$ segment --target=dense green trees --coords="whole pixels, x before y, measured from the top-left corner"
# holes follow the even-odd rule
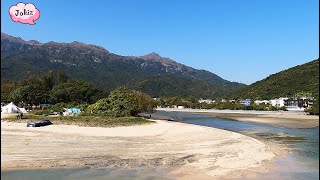
[[[148,112],[152,111],[156,104],[150,95],[144,93],[139,91],[129,89],[125,87],[122,87],[112,91],[107,95],[107,93],[99,90],[89,83],[81,80],[70,80],[63,71],[55,72],[50,71],[47,75],[38,77],[30,77],[19,82],[5,82],[0,85],[3,87],[1,97],[2,101],[9,101],[31,103],[35,104],[46,103],[56,104],[49,110],[60,111],[64,108],[75,107],[79,108],[87,114],[106,115],[116,117],[121,117],[135,115],[141,112]]]
[[[7,100],[18,102],[23,101],[29,103],[37,103],[35,104],[42,103],[47,103],[49,99],[49,93],[51,89],[47,86],[45,80],[44,82],[44,77],[30,77],[26,79],[25,79],[18,83],[14,90],[10,92],[10,93],[7,98]]]
[[[42,103],[47,103],[49,98],[49,92],[48,94],[49,89],[48,89],[44,86],[41,84],[29,84],[31,85],[27,85],[21,86],[16,89],[12,92],[10,93],[9,98],[10,99],[15,102],[18,102],[23,101],[29,103],[33,103],[37,104]]]
[[[78,80],[69,80],[68,76],[62,71],[55,72],[49,71],[47,75],[41,76],[32,76],[22,80],[18,82],[5,82],[1,83],[1,101],[4,102],[10,102],[8,101],[19,102],[23,101],[26,103],[33,103],[37,104],[42,103],[66,103],[70,102],[79,103],[92,103],[99,99],[104,95],[102,91],[99,90],[92,85],[86,82]]]
[[[308,112],[313,115],[319,115],[319,100],[318,99],[314,101],[312,107],[311,108],[306,110],[306,112]]]
[[[59,85],[54,86],[50,93],[50,102],[56,103],[59,102],[70,102],[85,103],[83,102],[91,103],[95,102],[99,97],[99,95],[103,93],[97,89],[92,85],[86,82],[78,80],[70,80],[66,82],[58,84]]]
[[[86,114],[92,114],[112,116],[117,117],[121,117],[133,115],[136,115],[141,112],[151,112],[155,105],[156,105],[152,98],[148,95],[139,91],[131,90],[127,88],[123,87],[122,87],[112,91],[111,91],[108,97],[99,100],[95,103],[87,107],[85,115]]]
[[[17,88],[18,84],[19,83],[12,81],[8,81],[10,82],[2,83],[1,84],[1,102],[7,102],[11,101],[10,96],[9,98],[10,93],[14,91]]]

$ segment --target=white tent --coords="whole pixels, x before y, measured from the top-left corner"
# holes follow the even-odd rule
[[[25,108],[19,108],[19,109],[23,114],[28,113]]]
[[[20,107],[18,107],[12,102],[7,105],[2,107],[1,109],[1,113],[16,113],[21,112],[22,114],[22,111],[18,108]]]

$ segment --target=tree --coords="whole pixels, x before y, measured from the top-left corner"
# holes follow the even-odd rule
[[[306,110],[308,112],[312,115],[319,115],[319,100],[315,100],[313,103],[312,107],[311,108]]]
[[[92,85],[86,82],[79,80],[71,80],[64,83],[61,83],[53,87],[50,94],[50,100],[53,102],[71,102],[84,103],[82,102],[92,103],[96,101],[99,96],[102,92],[97,89]]]
[[[88,107],[85,113],[86,114],[91,114],[106,115],[116,117],[121,117],[135,115],[139,113],[139,112],[152,111],[154,106],[156,105],[152,98],[147,94],[143,93],[139,91],[131,90],[125,87],[122,87],[115,90],[111,91],[108,97],[98,100],[96,103],[89,106]]]
[[[189,96],[186,100],[187,100],[187,103],[188,107],[192,108],[196,108],[199,107],[199,104],[197,99],[193,96]]]
[[[1,84],[1,101],[4,102],[8,102],[13,100],[9,98],[11,97],[9,96],[11,92],[12,92],[17,88],[18,84],[17,82],[9,81],[11,82],[6,82]]]
[[[66,83],[67,82],[69,78],[64,71],[60,70],[56,72],[56,79],[57,83],[56,81],[57,84],[63,83]]]
[[[84,113],[81,114],[86,114],[91,115],[89,114],[102,115],[110,115],[110,113],[109,108],[110,110],[109,102],[108,98],[104,98],[97,101],[97,102],[88,106]]]
[[[44,86],[45,86],[49,89],[51,90],[54,86],[55,84],[55,79],[54,75],[52,71],[49,71],[48,74],[42,77],[42,82],[43,80]]]
[[[15,102],[18,102],[23,101],[29,103],[34,103],[38,104],[41,103],[48,102],[49,97],[47,88],[41,84],[31,84],[29,85],[24,85],[19,87],[12,92],[10,94],[10,99]]]
[[[130,116],[133,109],[133,104],[134,103],[130,102],[128,91],[127,93],[126,90],[120,89],[118,89],[111,92],[108,98],[109,106],[108,106],[110,110],[109,109],[109,114],[116,117]]]

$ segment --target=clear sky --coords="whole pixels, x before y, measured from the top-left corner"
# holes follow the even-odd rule
[[[194,68],[208,70],[228,80],[249,84],[262,79],[269,75],[296,65],[305,63],[319,57],[319,0],[201,0],[197,1],[175,0],[95,0],[88,1],[62,0],[29,0],[24,3],[34,3],[41,13],[36,25],[29,25],[17,23],[11,21],[8,11],[11,6],[24,0],[6,0],[1,2],[1,31],[8,34],[28,40],[67,42],[78,41],[102,46],[114,53],[122,55],[142,55],[152,52],[156,52],[162,56],[167,57]]]

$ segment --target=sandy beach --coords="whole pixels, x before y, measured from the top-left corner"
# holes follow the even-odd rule
[[[209,116],[227,119],[242,121],[246,121],[260,123],[268,124],[281,127],[294,128],[313,128],[319,126],[319,116],[309,115],[305,113],[301,112],[286,112],[274,111],[276,112],[268,111],[248,111],[226,110],[216,110],[194,109],[187,109],[165,108],[157,108],[156,111],[177,112],[186,113],[199,114],[203,114]]]
[[[156,123],[141,126],[106,128],[90,127],[84,127],[65,125],[54,125],[37,128],[26,128],[24,123],[18,123],[1,121],[1,166],[2,170],[17,168],[39,168],[62,167],[80,167],[84,166],[97,167],[124,168],[145,167],[152,167],[167,168],[171,170],[168,173],[177,179],[216,179],[232,177],[258,172],[265,171],[268,163],[281,151],[276,147],[272,147],[255,139],[233,132],[212,128],[176,122],[168,122],[156,120]]]

